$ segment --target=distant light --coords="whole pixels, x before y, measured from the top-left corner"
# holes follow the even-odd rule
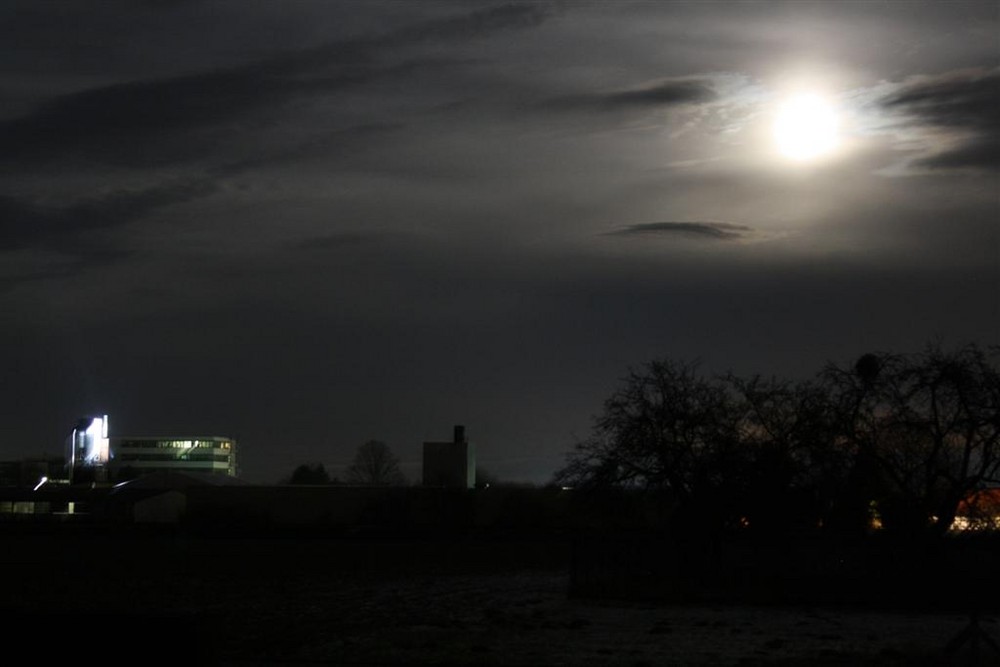
[[[42,476],[37,484],[33,489],[33,491],[36,491],[48,481],[48,477],[46,476]]]
[[[574,488],[570,486],[562,486],[561,485],[560,490],[565,491],[570,491]]]

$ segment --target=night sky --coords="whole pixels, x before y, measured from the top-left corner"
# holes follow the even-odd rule
[[[866,351],[919,352],[928,343],[1000,343],[1000,5],[996,2],[7,2],[0,9],[0,459],[59,452],[79,416],[109,413],[112,435],[229,435],[239,440],[244,478],[275,483],[302,462],[320,461],[336,475],[368,438],[386,441],[418,480],[421,441],[449,439],[454,424],[464,424],[482,466],[503,480],[543,482],[561,465],[628,367],[659,357],[701,361],[706,372],[813,375],[827,361],[847,363]],[[775,137],[789,122],[805,123],[805,142],[829,131],[811,155],[789,155]],[[816,100],[834,129],[809,129],[809,119],[778,121],[793,100]]]

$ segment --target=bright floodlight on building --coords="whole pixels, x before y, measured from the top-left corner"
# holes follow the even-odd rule
[[[70,441],[70,462],[73,467],[80,466],[99,466],[106,465],[110,457],[109,436],[109,421],[107,415],[97,417],[82,418],[72,433]]]
[[[88,465],[99,465],[108,463],[109,455],[108,422],[107,415],[93,418],[86,429],[83,444],[83,461]]]
[[[42,476],[37,484],[33,489],[33,491],[36,491],[48,481],[48,477],[46,476]]]

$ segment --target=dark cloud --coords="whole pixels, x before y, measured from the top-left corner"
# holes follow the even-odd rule
[[[748,226],[721,222],[658,222],[632,225],[607,233],[614,236],[640,236],[651,235],[678,236],[725,241],[744,239],[753,234],[754,229]]]
[[[338,71],[310,77],[294,76],[270,64],[150,81],[133,82],[93,89],[59,98],[44,105],[29,115],[0,124],[0,149],[6,160],[20,164],[76,155],[95,161],[133,166],[155,166],[193,159],[210,153],[228,139],[260,129],[259,124],[245,121],[257,112],[278,107],[296,95],[330,93],[383,77],[405,75],[421,64],[410,62],[392,67],[338,65]],[[440,60],[434,60],[424,66],[441,66]]]
[[[979,137],[961,142],[957,148],[944,151],[918,160],[917,164],[933,169],[977,169],[995,171],[1000,171],[1000,135],[991,137]]]
[[[410,76],[424,69],[443,67],[455,61],[439,58],[404,58],[385,63],[386,53],[432,41],[472,39],[507,30],[533,27],[550,14],[543,5],[505,5],[454,17],[432,20],[373,37],[341,41],[282,54],[248,64],[164,78],[126,82],[84,90],[52,99],[28,114],[0,124],[0,160],[21,166],[25,163],[77,156],[96,161],[133,166],[157,166],[204,156],[228,138],[261,128],[258,113],[277,108],[298,96],[324,95],[390,77]]]
[[[299,249],[321,251],[353,246],[363,243],[372,239],[376,235],[357,231],[346,231],[339,233],[326,235],[301,241],[295,246]]]
[[[881,101],[882,106],[891,110],[900,110],[924,124],[982,130],[996,130],[1000,125],[1000,70],[985,71],[972,69],[971,71],[953,72],[934,77],[919,77],[907,83]]]
[[[245,71],[216,72],[149,81],[132,82],[93,89],[57,98],[43,105],[28,115],[0,124],[0,148],[7,161],[19,163],[45,161],[75,155],[102,162],[150,166],[176,161],[207,151],[215,141],[188,146],[172,140],[179,130],[217,123],[273,102],[284,82]]]
[[[955,134],[950,145],[918,160],[918,164],[933,168],[975,168],[1000,171],[1000,70],[968,70],[949,73],[933,77],[919,77],[906,82],[897,90],[880,101],[881,106],[886,110],[904,115],[912,125],[942,129]]]
[[[10,255],[4,255],[4,264],[0,273],[0,295],[15,287],[30,282],[57,279],[69,279],[85,270],[88,262],[82,257],[71,257],[63,256],[39,258],[32,260],[18,262],[10,260]],[[127,257],[128,253],[121,251],[110,249],[96,258],[98,262],[104,265]]]
[[[550,17],[553,12],[552,7],[541,3],[534,2],[530,4],[511,3],[476,11],[462,16],[452,17],[404,28],[389,35],[385,41],[390,42],[417,42],[476,38],[485,37],[498,32],[535,27]]]
[[[324,133],[316,133],[304,141],[283,145],[276,149],[256,151],[252,156],[222,164],[209,170],[212,175],[221,176],[231,176],[262,167],[276,167],[313,158],[325,158],[335,154],[339,159],[361,152],[375,140],[388,136],[401,130],[407,126],[400,123],[366,123],[364,124]]]
[[[50,206],[37,202],[11,197],[0,197],[0,247],[9,250],[32,247],[53,250],[71,255],[86,252],[94,247],[94,242],[87,239],[88,235],[99,231],[122,226],[138,219],[157,209],[207,196],[217,190],[212,183],[202,180],[184,180],[162,184],[144,189],[116,191],[100,197],[81,200],[68,206]]]
[[[591,93],[566,96],[551,100],[545,105],[557,109],[609,111],[652,108],[702,103],[710,101],[717,96],[709,80],[688,79],[663,82],[648,86],[600,93]]]

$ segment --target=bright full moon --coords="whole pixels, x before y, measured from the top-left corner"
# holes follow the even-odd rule
[[[780,107],[774,122],[773,130],[778,149],[784,156],[792,160],[803,162],[818,159],[832,152],[838,144],[838,119],[832,106],[817,94],[803,94],[786,100]]]

